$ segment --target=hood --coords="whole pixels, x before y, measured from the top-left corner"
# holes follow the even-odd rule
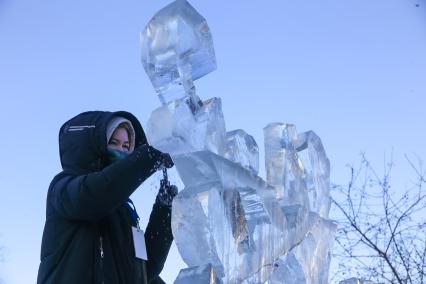
[[[122,111],[115,112],[97,111],[88,111],[80,114],[72,118],[62,125],[59,134],[59,145],[61,164],[64,171],[73,174],[83,174],[101,170],[107,163],[107,126],[112,119],[118,116],[124,117],[132,123],[135,133],[135,147],[145,144],[147,144],[146,136],[140,123],[135,116],[128,112]]]

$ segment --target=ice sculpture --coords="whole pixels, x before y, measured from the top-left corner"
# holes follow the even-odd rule
[[[331,248],[337,226],[327,218],[330,206],[329,187],[329,163],[319,137],[312,131],[298,134],[293,124],[272,123],[265,127],[265,162],[267,174],[266,181],[258,176],[259,160],[259,149],[253,137],[240,129],[227,132],[220,98],[214,98],[203,101],[197,96],[193,82],[216,68],[212,38],[205,19],[185,0],[177,0],[159,11],[148,24],[141,35],[143,65],[163,105],[152,112],[147,129],[148,141],[156,147],[171,154],[180,177],[185,187],[173,201],[172,229],[179,252],[188,267],[180,272],[174,283],[298,283],[314,284],[327,283]]]

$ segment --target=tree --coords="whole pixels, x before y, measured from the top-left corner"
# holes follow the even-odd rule
[[[331,280],[340,280],[354,276],[371,280],[377,283],[426,283],[426,199],[425,180],[426,173],[422,168],[422,164],[420,160],[415,164],[406,156],[408,164],[414,173],[415,178],[406,189],[399,191],[393,191],[391,184],[391,172],[394,166],[392,162],[386,165],[382,176],[377,173],[363,154],[359,167],[350,166],[350,179],[348,185],[334,185],[333,206],[337,216],[338,227],[334,252],[338,265],[338,270]]]

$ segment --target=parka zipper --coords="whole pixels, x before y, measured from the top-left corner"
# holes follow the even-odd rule
[[[103,239],[101,234],[100,239],[100,243],[99,247],[100,255],[100,266],[101,282],[102,284],[104,283],[104,279],[103,264],[104,255],[103,244]]]

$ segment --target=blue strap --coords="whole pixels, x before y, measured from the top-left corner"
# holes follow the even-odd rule
[[[133,202],[130,198],[128,198],[126,203],[125,204],[126,207],[129,211],[132,219],[137,225],[139,228],[139,221],[140,219],[138,214],[136,210],[136,208]]]

